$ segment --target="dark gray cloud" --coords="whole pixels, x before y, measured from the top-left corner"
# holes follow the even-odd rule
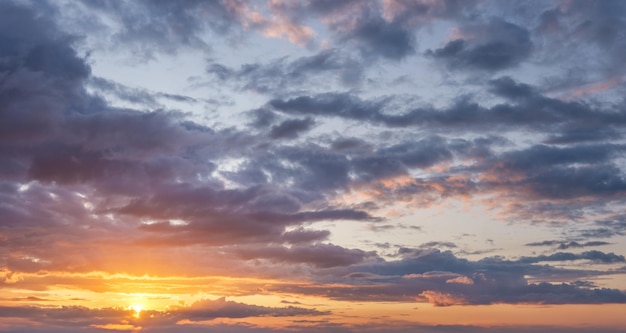
[[[285,228],[315,221],[332,220],[359,220],[370,221],[376,219],[365,212],[352,209],[335,209],[331,207],[313,211],[301,210],[297,198],[266,187],[254,187],[244,190],[225,190],[217,191],[207,187],[203,188],[184,186],[172,186],[163,189],[155,195],[142,199],[135,199],[126,206],[114,209],[119,214],[152,219],[156,221],[167,221],[173,219],[182,219],[188,223],[184,225],[173,225],[168,222],[163,222],[141,225],[139,229],[151,233],[139,242],[140,244],[158,246],[162,244],[168,246],[173,245],[182,246],[192,244],[204,244],[221,245],[244,241],[254,243],[289,241],[289,238],[295,239],[299,236],[295,233],[285,233]],[[313,234],[314,238],[324,239],[325,233]],[[261,255],[261,251],[252,251],[253,254]],[[273,195],[275,200],[269,200]]]
[[[524,245],[533,247],[540,246],[551,246],[555,247],[560,250],[565,250],[571,248],[578,248],[591,247],[609,245],[612,243],[601,241],[589,241],[585,242],[569,241],[564,241],[548,240],[550,241],[532,242]]]
[[[561,261],[584,260],[588,260],[599,263],[614,263],[625,262],[626,260],[623,255],[617,255],[613,253],[605,253],[598,251],[592,250],[594,251],[586,251],[579,254],[559,252],[551,255],[543,255],[535,257],[523,257],[517,260],[518,262],[525,263],[534,263],[546,261]]]
[[[340,151],[367,150],[371,148],[369,144],[365,141],[357,138],[340,138],[332,142],[331,147],[333,150]]]
[[[277,111],[292,114],[326,116],[332,116],[358,120],[373,120],[380,116],[380,109],[384,103],[366,102],[361,100],[357,97],[349,94],[333,93],[327,93],[313,96],[302,96],[286,100],[276,99],[270,101],[268,105]]]
[[[306,95],[289,99],[274,99],[268,103],[274,110],[288,114],[299,115],[311,115],[343,118],[374,123],[391,127],[412,127],[427,126],[431,129],[447,130],[454,129],[459,131],[516,129],[521,128],[535,132],[556,132],[576,130],[586,130],[590,132],[602,126],[610,128],[622,128],[626,122],[626,117],[623,112],[612,107],[606,108],[596,108],[580,102],[566,101],[532,94],[532,88],[504,79],[492,81],[493,90],[500,94],[517,94],[521,101],[511,104],[497,104],[491,107],[484,107],[477,103],[467,99],[461,99],[448,108],[438,109],[428,106],[414,106],[409,104],[402,110],[393,109],[389,99],[363,100],[354,95],[346,93],[328,93],[313,95]]]
[[[626,216],[618,214],[619,215],[613,216],[610,218],[598,221],[597,220],[597,225],[611,230],[617,234],[621,234],[625,232],[626,232]]]
[[[583,239],[594,238],[610,238],[626,234],[626,221],[624,216],[620,214],[617,214],[608,218],[604,219],[597,220],[592,228],[588,228],[576,231],[574,235]]]
[[[243,183],[254,181],[265,183],[271,179],[274,184],[291,183],[296,188],[315,196],[319,195],[319,190],[328,191],[346,190],[350,184],[366,184],[390,177],[408,175],[409,170],[430,168],[440,163],[445,163],[452,160],[455,154],[461,155],[466,154],[456,141],[449,142],[438,136],[433,136],[416,140],[412,140],[376,149],[369,148],[363,142],[353,148],[348,147],[337,150],[328,150],[325,146],[310,144],[306,144],[299,147],[282,147],[269,151],[269,156],[257,158],[253,163],[243,165],[239,173],[233,173],[228,175],[232,180]],[[411,188],[398,188],[399,191],[406,190],[406,194],[429,191],[429,184],[418,185],[410,184]],[[388,200],[391,196],[385,199],[383,194],[379,200]],[[262,169],[262,173],[257,172]]]
[[[510,77],[504,76],[490,81],[491,91],[496,95],[515,100],[520,99],[525,99],[530,98],[537,94],[536,88],[526,84],[517,82]]]
[[[596,127],[594,126],[583,126],[576,128],[566,129],[560,133],[551,136],[544,142],[548,144],[569,144],[583,142],[594,142],[609,141],[621,138],[623,136],[618,129],[601,126]]]
[[[31,142],[41,140],[57,130],[57,120],[72,102],[72,98],[80,95],[80,82],[90,74],[90,68],[74,51],[71,38],[60,33],[52,22],[45,18],[36,18],[34,12],[8,2],[1,5],[2,21],[0,28],[0,55],[2,59],[2,85],[0,89],[0,141],[5,142]]]
[[[626,190],[626,183],[621,175],[620,171],[617,167],[610,165],[578,168],[570,166],[566,167],[557,167],[530,173],[525,181],[519,185],[523,188],[530,190],[532,195],[536,195],[540,198],[546,198],[567,199],[579,197],[593,196],[604,197],[617,197]],[[581,179],[585,181],[573,184],[572,182]]]
[[[324,275],[318,277],[319,285],[299,286],[284,286],[284,290],[290,292],[294,291],[344,300],[361,301],[369,300],[390,301],[407,301],[415,299],[439,306],[504,303],[575,304],[602,303],[626,303],[626,294],[616,289],[597,288],[584,282],[584,278],[613,273],[609,271],[577,270],[555,268],[548,265],[536,265],[540,262],[580,260],[597,261],[605,263],[617,263],[625,261],[623,256],[595,251],[588,251],[581,254],[560,253],[550,256],[524,257],[517,260],[506,260],[500,257],[489,257],[475,262],[455,256],[452,252],[427,249],[400,248],[398,252],[402,259],[395,261],[371,261],[347,267],[332,268]],[[553,279],[555,276],[575,282],[555,284],[540,281]],[[338,282],[350,284],[346,287],[329,289],[324,284]],[[528,282],[528,276],[539,282]]]
[[[388,22],[382,19],[372,19],[357,23],[357,27],[343,38],[348,41],[355,41],[365,57],[377,55],[385,58],[395,60],[400,60],[415,53],[416,44],[414,32],[399,24],[394,22]]]
[[[455,243],[451,242],[446,242],[433,241],[425,243],[424,243],[419,246],[419,248],[440,248],[444,247],[449,248],[456,248],[457,246]],[[400,253],[403,251],[399,251]]]
[[[346,43],[354,47],[360,52],[362,57],[368,61],[382,59],[400,61],[417,53],[418,43],[416,33],[421,29],[427,29],[432,21],[461,18],[473,10],[477,3],[476,1],[444,1],[434,2],[393,0],[380,3],[373,1],[342,1],[338,4],[331,4],[327,1],[311,1],[300,7],[296,7],[289,10],[285,8],[282,12],[294,17],[300,17],[302,12],[312,12],[320,16],[339,44]]]
[[[388,224],[372,223],[367,226],[367,229],[376,232],[384,232],[396,229],[404,229],[409,231],[413,230],[414,231],[422,231],[422,227],[420,226],[401,223],[393,224]],[[388,249],[392,247],[391,243],[386,242],[384,243],[374,243],[373,245],[380,248]],[[398,245],[394,245],[397,247],[402,247]],[[433,242],[436,243],[438,242]]]
[[[543,96],[532,86],[518,83],[506,77],[490,81],[492,92],[511,101],[486,108],[465,98],[448,108],[416,107],[409,105],[402,111],[393,110],[390,98],[364,100],[348,93],[330,93],[269,101],[268,106],[280,113],[299,116],[336,117],[394,128],[412,127],[444,134],[448,131],[471,133],[476,131],[496,133],[502,130],[520,130],[551,137],[543,144],[538,144],[522,149],[500,149],[511,144],[501,140],[452,141],[446,142],[432,139],[396,145],[374,150],[375,154],[354,155],[351,162],[360,180],[371,180],[408,174],[408,170],[427,167],[459,158],[470,158],[478,161],[471,168],[459,168],[457,171],[483,175],[482,181],[451,184],[444,179],[427,179],[422,186],[404,189],[415,195],[432,186],[456,188],[452,193],[467,195],[480,188],[484,191],[505,191],[510,198],[535,201],[520,209],[541,214],[542,211],[569,217],[580,217],[581,211],[563,200],[574,198],[594,197],[599,200],[588,201],[588,207],[599,209],[610,200],[619,200],[626,189],[618,160],[623,153],[623,146],[618,143],[619,135],[608,138],[615,143],[598,141],[599,137],[585,137],[585,133],[592,133],[601,126],[607,135],[624,127],[624,113],[611,107],[604,108],[579,102],[569,102]],[[571,133],[582,133],[576,138],[565,139]],[[539,201],[545,199],[562,200],[548,203]],[[410,156],[415,154],[417,163],[413,163]],[[555,146],[555,140],[562,143]],[[494,148],[502,152],[496,154]]]
[[[292,139],[309,130],[314,126],[315,122],[312,118],[308,118],[300,119],[292,119],[286,120],[277,125],[273,126],[270,131],[269,136],[274,139],[281,139],[285,138]]]
[[[486,25],[472,25],[460,28],[463,37],[449,42],[440,49],[426,51],[427,55],[443,62],[451,68],[470,69],[475,69],[491,71],[497,71],[517,65],[530,56],[533,46],[528,30],[515,24],[500,20],[493,20]]]
[[[279,118],[278,114],[266,108],[261,108],[253,110],[247,112],[253,120],[248,124],[254,128],[267,128],[271,125],[275,123]]]

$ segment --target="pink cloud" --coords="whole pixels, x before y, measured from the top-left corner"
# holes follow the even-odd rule
[[[444,293],[433,291],[423,291],[419,296],[429,300],[427,301],[435,306],[443,306],[462,305],[467,303],[463,299],[448,293]]]

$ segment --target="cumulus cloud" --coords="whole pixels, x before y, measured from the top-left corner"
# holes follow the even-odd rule
[[[517,65],[528,57],[533,49],[533,45],[528,31],[522,27],[509,22],[498,20],[494,20],[484,25],[472,25],[461,28],[459,32],[462,37],[449,42],[439,49],[433,50],[428,50],[426,54],[444,63],[451,68],[474,69],[493,71],[500,70]]]
[[[537,30],[544,39],[545,59],[553,64],[560,61],[565,66],[571,69],[578,67],[579,71],[562,79],[552,76],[548,82],[552,89],[564,89],[572,96],[580,96],[586,94],[590,84],[595,87],[590,91],[597,92],[607,90],[618,87],[625,70],[624,61],[619,56],[626,46],[626,38],[614,32],[620,30],[625,24],[621,18],[626,11],[624,4],[619,1],[589,2],[588,1],[560,1],[544,9],[539,16],[539,23]],[[582,57],[577,57],[573,51],[582,47],[603,58],[600,62]]]
[[[3,225],[12,227],[12,235],[27,234],[44,227],[58,227],[59,235],[41,234],[8,244],[40,259],[36,262],[15,258],[8,261],[11,269],[32,271],[45,268],[48,262],[54,267],[96,268],[91,262],[78,266],[72,263],[74,256],[64,256],[61,252],[43,253],[35,245],[50,238],[105,238],[134,229],[144,235],[128,241],[138,245],[170,244],[178,246],[201,243],[229,243],[247,239],[263,242],[297,242],[306,234],[284,233],[287,226],[314,221],[340,219],[373,220],[367,212],[329,205],[312,210],[301,209],[301,204],[312,201],[304,195],[280,188],[252,187],[240,190],[226,190],[218,180],[211,177],[219,160],[232,154],[231,146],[240,148],[253,143],[249,135],[226,130],[219,131],[188,121],[182,113],[154,110],[143,111],[111,107],[103,98],[86,93],[85,86],[94,81],[100,88],[140,99],[134,101],[153,102],[155,97],[103,79],[90,80],[90,70],[85,59],[78,56],[73,47],[73,40],[57,29],[54,23],[44,18],[39,19],[30,8],[4,3],[5,24],[16,18],[12,29],[2,29],[4,78],[1,93],[2,125],[2,171]],[[304,121],[284,122],[270,130],[273,138],[289,138],[311,127],[314,121],[307,117]],[[101,223],[108,220],[123,224],[104,224],[97,230],[79,227],[87,223]],[[119,12],[124,7],[103,4],[102,10]],[[325,239],[323,232],[304,237],[311,241]],[[170,220],[187,221],[181,225],[171,224]],[[175,94],[157,97],[180,99]],[[158,5],[139,3],[138,7]],[[241,211],[240,204],[249,207]],[[198,177],[206,179],[198,184]],[[147,218],[154,222],[143,223]]]
[[[301,132],[305,132],[309,130],[313,127],[315,123],[312,118],[305,118],[303,119],[296,119],[286,120],[279,124],[272,127],[269,134],[271,138],[275,139],[288,138],[292,139],[298,136]]]
[[[486,192],[500,192],[504,185],[508,197],[537,202],[526,206],[533,213],[550,210],[556,214],[560,211],[566,216],[572,217],[579,212],[563,200],[574,198],[606,198],[617,201],[624,189],[623,178],[617,162],[624,147],[617,141],[621,136],[611,134],[624,126],[623,113],[610,107],[598,108],[581,102],[568,102],[544,96],[534,87],[503,77],[490,82],[492,92],[511,101],[489,107],[464,99],[446,108],[438,109],[428,106],[405,106],[399,112],[389,99],[364,100],[348,93],[330,93],[286,99],[274,99],[267,104],[274,110],[288,115],[338,118],[390,128],[415,128],[431,131],[483,132],[496,134],[500,130],[521,130],[547,136],[547,141],[528,147],[495,153],[507,141],[482,138],[473,142],[463,141],[438,142],[433,139],[405,143],[415,152],[404,151],[402,157],[393,153],[402,151],[402,144],[379,149],[378,155],[352,159],[357,175],[363,171],[363,179],[371,180],[406,174],[407,170],[441,164],[459,158],[475,161],[469,168],[458,168],[458,176],[472,179],[455,190],[457,194],[476,193],[477,187]],[[454,186],[451,182],[440,179],[415,180],[414,194],[425,187],[448,188]],[[588,201],[589,208],[598,209],[606,199]],[[415,154],[417,165],[409,162],[410,154]],[[422,142],[429,147],[423,151],[418,148]],[[597,133],[599,126],[605,129]],[[547,199],[553,202],[538,202]]]
[[[576,270],[556,268],[548,265],[535,265],[540,262],[580,260],[599,261],[605,263],[619,263],[624,261],[623,256],[597,251],[589,251],[581,254],[559,253],[549,256],[525,257],[515,260],[507,260],[497,257],[490,257],[475,261],[459,258],[449,251],[414,249],[399,249],[404,254],[400,261],[386,261],[367,262],[348,267],[340,267],[332,269],[330,274],[318,277],[319,283],[348,283],[346,287],[335,288],[329,292],[324,284],[305,286],[285,286],[279,287],[291,292],[295,291],[345,300],[360,301],[368,300],[391,301],[407,301],[414,300],[428,302],[438,306],[446,306],[476,304],[510,303],[563,304],[620,303],[626,302],[626,294],[617,289],[599,288],[581,282],[580,278],[616,273],[608,271]],[[542,279],[550,280],[556,276],[575,281],[570,283],[556,283],[542,282]],[[533,282],[528,280],[529,275],[533,277]]]

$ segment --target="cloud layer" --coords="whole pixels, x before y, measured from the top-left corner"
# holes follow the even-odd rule
[[[0,329],[16,333],[29,323],[50,327],[48,331],[113,329],[135,331],[148,326],[156,332],[177,329],[192,331],[208,322],[226,330],[268,331],[272,329],[219,320],[290,317],[296,328],[340,332],[359,328],[332,324],[342,312],[329,306],[270,306],[205,297],[188,306],[174,303],[167,308],[147,310],[140,321],[128,308],[73,304],[55,292],[72,286],[89,293],[134,293],[106,283],[120,276],[172,279],[169,290],[178,296],[194,295],[299,297],[337,302],[429,303],[437,307],[504,304],[577,305],[626,303],[624,284],[602,284],[626,275],[623,243],[626,184],[623,133],[626,127],[623,53],[626,40],[620,33],[626,8],[620,1],[539,1],[533,8],[518,2],[434,1],[222,1],[100,1],[32,3],[7,1],[0,4],[0,314],[13,321]],[[551,231],[507,248],[508,234],[494,240],[481,234],[488,244],[466,243],[453,231],[407,242],[410,233],[431,232],[432,224],[414,214],[448,209],[457,201],[481,207],[504,225],[545,228]],[[118,81],[125,76],[100,70],[99,62],[119,55],[134,66],[166,67],[165,62],[178,58],[181,73],[190,54],[203,60],[182,90],[155,90],[146,69],[145,87]],[[189,281],[219,276],[213,293]],[[471,332],[480,328],[450,326],[450,331]],[[227,279],[253,279],[233,288]],[[494,332],[515,332],[517,328],[489,328]],[[469,217],[456,223],[483,225]],[[123,278],[118,285],[130,286],[133,278]],[[361,242],[363,232],[376,239]],[[437,333],[444,328],[422,327]],[[411,322],[401,328],[421,327]]]

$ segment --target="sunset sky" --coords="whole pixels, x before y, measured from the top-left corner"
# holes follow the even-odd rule
[[[0,0],[0,332],[56,332],[397,333],[454,333],[625,332],[626,319],[626,1],[378,0]]]

